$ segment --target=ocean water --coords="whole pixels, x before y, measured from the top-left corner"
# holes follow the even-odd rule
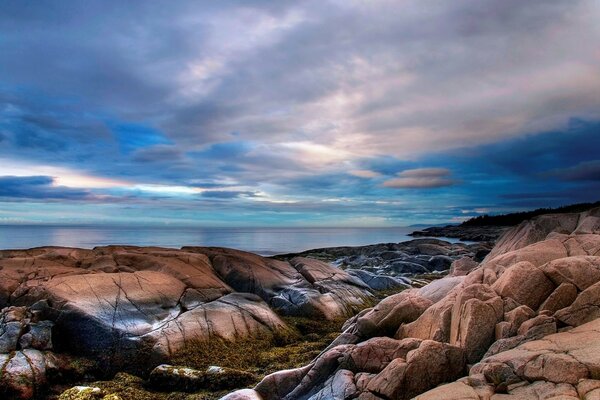
[[[294,252],[323,247],[346,246],[353,246],[392,242],[400,242],[412,239],[408,234],[416,229],[408,227],[388,228],[202,228],[180,227],[134,227],[112,226],[18,226],[0,225],[0,249],[19,249],[50,245],[86,248],[114,244],[149,246],[157,246],[177,248],[188,245],[195,246],[217,246],[234,248],[266,255]]]

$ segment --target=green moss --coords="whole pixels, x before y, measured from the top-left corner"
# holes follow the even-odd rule
[[[225,391],[212,393],[207,391],[201,391],[193,394],[178,392],[173,392],[169,393],[153,391],[145,387],[144,380],[136,376],[125,373],[117,373],[114,378],[108,381],[101,381],[95,382],[89,385],[101,388],[104,393],[109,393],[101,400],[215,400],[225,395]]]
[[[97,387],[74,387],[63,392],[59,397],[58,400],[98,400],[102,398],[105,394]]]

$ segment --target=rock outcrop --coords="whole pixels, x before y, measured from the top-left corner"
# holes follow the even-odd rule
[[[190,247],[181,250],[116,246],[108,246],[89,250],[51,247],[22,250],[0,251],[0,306],[5,307],[0,315],[0,392],[19,393],[15,398],[32,398],[47,385],[50,351],[87,357],[98,362],[105,371],[126,370],[144,372],[165,361],[188,343],[216,339],[233,340],[250,337],[268,337],[284,332],[289,329],[279,315],[298,316],[331,320],[350,315],[372,296],[369,285],[348,273],[318,260],[295,258],[289,262],[266,258],[231,249]]]
[[[416,398],[421,400],[446,399],[599,399],[600,392],[600,208],[579,214],[558,214],[538,217],[506,232],[488,256],[477,268],[469,262],[454,261],[453,274],[419,289],[408,290],[385,299],[372,309],[363,311],[345,324],[344,331],[326,351],[305,367],[268,376],[253,390],[231,395],[239,398],[271,400],[338,399],[386,400]]]

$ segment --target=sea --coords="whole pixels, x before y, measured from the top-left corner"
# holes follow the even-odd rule
[[[48,225],[0,225],[0,249],[22,249],[43,246],[60,246],[88,248],[113,244],[178,248],[185,246],[213,246],[226,247],[244,250],[263,255],[269,255],[298,252],[317,248],[341,246],[354,246],[405,241],[413,239],[407,234],[419,228],[411,227],[372,228],[227,228],[175,227],[171,226],[151,227],[119,226],[70,226]]]

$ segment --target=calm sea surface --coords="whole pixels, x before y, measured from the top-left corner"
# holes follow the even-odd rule
[[[245,250],[265,255],[301,251],[320,247],[351,246],[390,242],[399,242],[413,239],[406,235],[416,229],[411,227],[389,228],[204,228],[172,227],[118,227],[96,226],[0,226],[0,249],[18,249],[52,245],[87,248],[112,244],[121,244],[147,246],[152,245],[177,248],[187,245],[202,246],[221,246]]]

